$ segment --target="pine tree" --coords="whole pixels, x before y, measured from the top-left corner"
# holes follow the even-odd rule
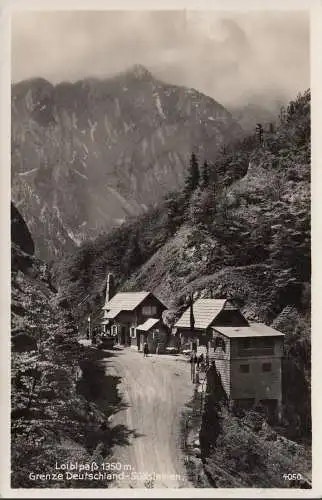
[[[196,156],[195,153],[192,153],[189,167],[188,174],[185,181],[185,192],[189,195],[198,187],[200,179],[200,175],[198,161]]]
[[[280,124],[283,125],[285,123],[287,114],[286,110],[284,105],[282,105],[280,109],[279,118]]]
[[[178,203],[178,193],[170,193],[167,197],[165,201],[165,208],[167,216],[167,223],[166,225],[168,230],[170,234],[173,234],[176,230],[177,228],[180,224],[180,213]]]
[[[201,172],[201,186],[204,190],[207,186],[208,188],[210,178],[209,167],[207,161],[205,161]]]
[[[263,143],[263,128],[262,124],[258,123],[256,126],[256,133],[257,139],[260,145],[261,144]]]
[[[210,180],[212,188],[212,191],[215,197],[220,189],[219,183],[218,168],[216,165],[214,165],[211,171],[211,176]]]
[[[142,261],[142,255],[141,248],[139,242],[139,232],[134,232],[130,234],[128,242],[128,246],[122,260],[124,265],[124,268],[127,273],[130,273],[140,265]]]

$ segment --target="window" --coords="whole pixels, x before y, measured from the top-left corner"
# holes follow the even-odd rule
[[[245,398],[241,399],[235,399],[234,404],[235,408],[239,410],[249,410],[253,407],[255,403],[255,399],[253,398]]]
[[[274,338],[246,338],[244,339],[240,339],[238,343],[239,356],[263,355],[274,354]]]
[[[265,372],[269,372],[272,370],[272,366],[271,363],[263,363],[262,366],[262,371]]]
[[[225,342],[222,338],[218,337],[217,336],[214,340],[214,343],[213,343],[215,351],[217,348],[221,348],[225,353],[226,351],[226,346]]]
[[[144,306],[142,309],[142,314],[145,316],[152,316],[157,314],[157,307],[155,306]]]
[[[248,349],[251,348],[251,343],[249,338],[245,338],[247,339],[243,339],[241,343],[241,347],[244,349]]]
[[[136,331],[135,327],[130,327],[130,334],[131,338],[136,338]]]
[[[256,339],[256,343],[255,344],[256,348],[261,349],[266,349],[270,351],[274,349],[274,340],[273,338],[265,337],[264,338],[260,338]]]
[[[249,373],[249,365],[247,364],[242,364],[244,365],[240,365],[240,372],[243,373]]]
[[[112,328],[112,336],[116,336],[117,334],[117,325],[113,325]]]

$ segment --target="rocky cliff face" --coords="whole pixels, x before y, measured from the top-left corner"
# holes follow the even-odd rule
[[[82,241],[123,222],[126,216],[139,214],[169,191],[182,185],[191,150],[195,150],[201,159],[213,157],[221,144],[241,134],[241,129],[227,110],[214,100],[191,89],[169,85],[157,80],[144,67],[137,66],[109,80],[88,79],[74,83],[61,83],[55,86],[42,79],[35,79],[18,83],[12,86],[12,196],[34,236],[36,252],[44,258],[56,258]]]
[[[32,239],[31,235],[20,213],[14,205],[15,204],[11,203],[11,239],[13,244],[17,246],[26,253],[33,256],[34,250],[34,243]]]

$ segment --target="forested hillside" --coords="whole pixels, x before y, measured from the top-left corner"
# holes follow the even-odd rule
[[[55,464],[73,461],[88,462],[101,455],[105,457],[109,451],[106,438],[109,430],[101,431],[101,425],[106,419],[107,415],[92,402],[90,398],[85,398],[79,389],[80,375],[79,363],[89,356],[89,352],[77,342],[77,332],[71,316],[61,308],[55,305],[55,290],[50,281],[48,266],[33,256],[34,246],[33,240],[19,211],[12,204],[11,211],[12,256],[12,276],[11,333],[12,337],[11,376],[11,456],[12,488],[31,487],[74,487],[80,484],[73,481],[59,480],[52,477],[43,481],[34,481],[30,474],[52,474],[55,470]],[[107,487],[107,481],[83,482],[81,486]]]
[[[235,141],[221,149],[214,162],[210,155],[201,165],[196,155],[192,154],[184,189],[170,194],[157,206],[143,215],[128,222],[109,234],[99,236],[95,241],[86,243],[74,254],[57,264],[54,270],[60,300],[67,306],[74,307],[76,317],[84,316],[102,305],[107,272],[113,272],[120,287],[125,290],[146,289],[153,291],[171,307],[167,318],[171,322],[184,302],[187,294],[193,292],[202,296],[231,297],[237,301],[247,317],[272,324],[286,334],[285,379],[285,418],[298,423],[293,426],[300,433],[310,429],[310,91],[306,91],[281,111],[278,124],[259,124],[249,137]],[[80,310],[75,307],[88,293],[89,297]]]

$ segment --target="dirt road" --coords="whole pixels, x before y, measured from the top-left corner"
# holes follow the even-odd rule
[[[182,358],[168,355],[151,355],[144,359],[142,354],[130,349],[124,349],[106,360],[106,374],[122,378],[118,387],[119,393],[126,408],[122,409],[113,415],[111,425],[128,429],[128,444],[116,444],[113,449],[113,459],[120,475],[113,485],[117,487],[166,487],[175,488],[193,486],[187,481],[181,446],[180,427],[181,411],[191,399],[193,394],[193,386],[190,380],[190,370],[189,363]]]

